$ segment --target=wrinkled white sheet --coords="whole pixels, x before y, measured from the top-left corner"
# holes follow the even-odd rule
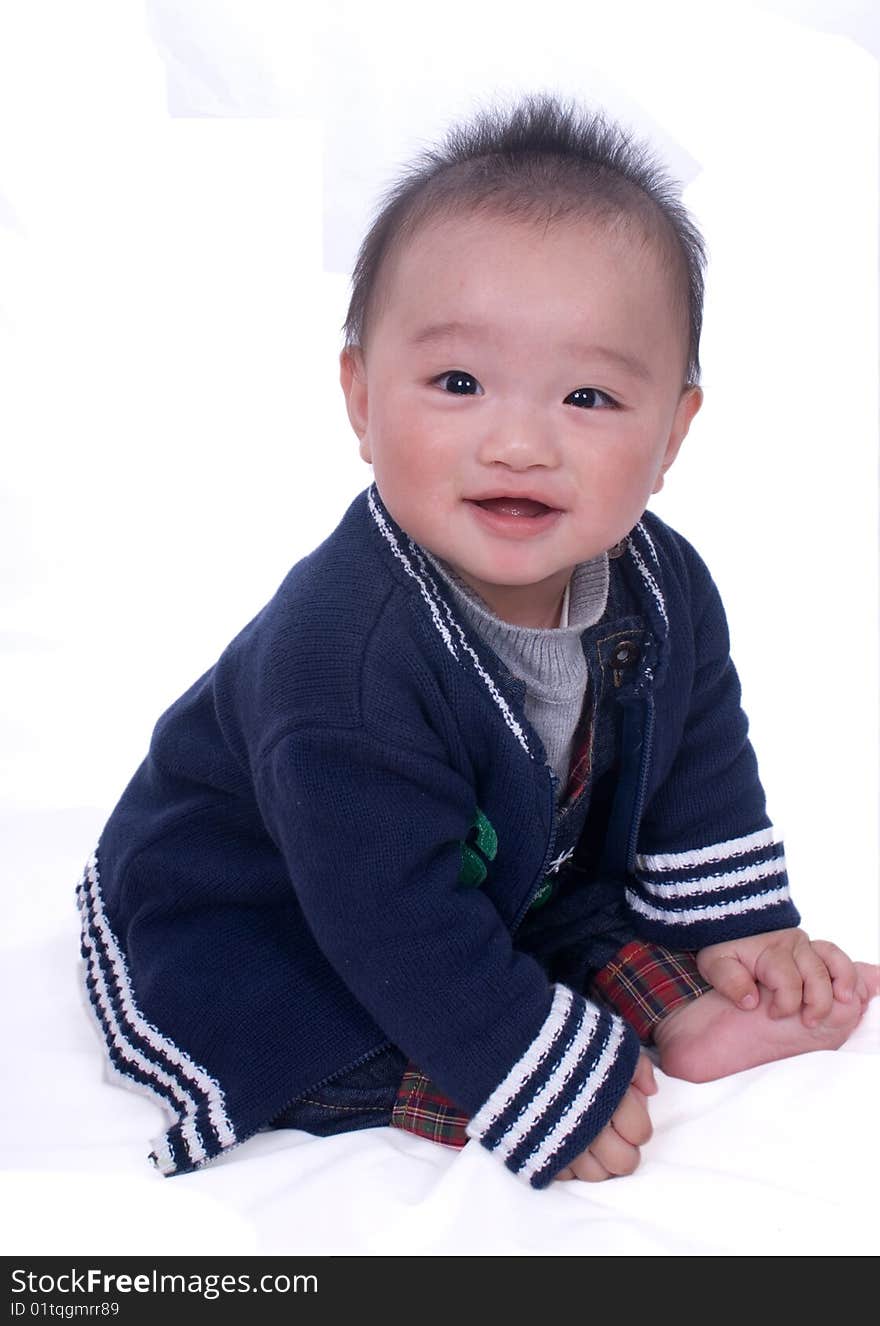
[[[869,1255],[878,1252],[876,1209],[880,1163],[876,1122],[880,1083],[880,1000],[874,1000],[859,1029],[842,1051],[815,1053],[697,1087],[658,1075],[660,1090],[652,1105],[655,1134],[635,1175],[598,1185],[560,1182],[541,1192],[530,1190],[473,1141],[459,1153],[386,1127],[323,1140],[295,1130],[258,1135],[201,1172],[162,1179],[146,1160],[149,1140],[162,1125],[155,1102],[104,1078],[102,1049],[78,990],[78,921],[72,887],[98,826],[93,813],[18,816],[4,825],[17,887],[8,890],[13,912],[1,969],[6,1074],[0,1119],[0,1240],[6,1254],[106,1255],[261,1254],[456,1255]]]

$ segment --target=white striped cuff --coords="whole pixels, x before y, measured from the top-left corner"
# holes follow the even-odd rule
[[[636,1034],[615,1015],[602,1010],[564,986],[556,984],[550,1011],[534,1040],[466,1126],[467,1135],[478,1140],[516,1174],[537,1188],[543,1187],[594,1139],[608,1122],[633,1077],[640,1047]]]
[[[626,901],[640,923],[641,933],[678,947],[695,949],[723,938],[725,929],[747,925],[752,929],[776,929],[800,920],[790,898],[783,847],[776,839],[772,828],[767,827],[736,838],[677,852],[637,855],[633,879],[626,893]]]

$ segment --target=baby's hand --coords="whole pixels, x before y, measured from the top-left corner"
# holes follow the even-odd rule
[[[657,1092],[651,1060],[642,1052],[630,1086],[621,1100],[608,1125],[599,1133],[590,1146],[555,1177],[560,1180],[577,1179],[594,1182],[632,1173],[640,1162],[639,1147],[649,1140],[652,1130],[645,1097]]]
[[[867,981],[871,969],[865,964],[855,964],[838,946],[826,941],[812,941],[802,929],[790,928],[708,946],[697,953],[696,960],[701,974],[718,991],[742,1009],[756,1008],[759,1003],[758,982],[773,993],[768,1016],[781,1019],[800,1011],[804,1026],[815,1027],[829,1016],[834,999],[849,1004],[855,997],[866,1003],[871,994]]]

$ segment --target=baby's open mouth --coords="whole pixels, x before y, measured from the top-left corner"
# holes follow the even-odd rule
[[[519,497],[503,497],[499,497],[476,500],[475,504],[487,510],[512,516],[531,517],[538,517],[556,509],[534,499]]]

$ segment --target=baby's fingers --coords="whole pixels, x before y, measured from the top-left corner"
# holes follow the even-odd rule
[[[735,953],[724,949],[720,946],[710,946],[698,953],[698,967],[704,978],[720,993],[736,1005],[744,1009],[752,1009],[759,1005],[759,990],[748,969]]]
[[[584,1160],[586,1167],[598,1174],[594,1165],[587,1159],[590,1155],[602,1173],[602,1177],[612,1177],[616,1175],[631,1174],[639,1165],[639,1148],[635,1147],[618,1133],[613,1123],[608,1123],[590,1145],[590,1150],[586,1151],[574,1161],[571,1167],[579,1177],[587,1177],[579,1172],[579,1161]]]
[[[614,1175],[605,1168],[591,1151],[585,1151],[574,1160],[568,1168],[571,1177],[588,1182],[599,1182],[610,1178]]]
[[[755,973],[758,979],[772,994],[770,1006],[768,1011],[771,1018],[783,1018],[799,1011],[804,998],[804,982],[795,953],[780,945],[768,945],[759,956]],[[809,949],[809,941],[805,935],[806,945]],[[816,957],[817,962],[825,969]]]
[[[624,1096],[612,1117],[611,1126],[622,1140],[634,1147],[642,1146],[650,1139],[653,1130],[648,1110],[643,1097],[639,1091],[630,1089]]]
[[[635,1086],[645,1095],[655,1095],[658,1089],[654,1076],[653,1067],[650,1057],[641,1051],[631,1085]]]
[[[834,998],[846,1003],[851,1001],[857,992],[859,975],[855,963],[836,945],[828,941],[814,941],[813,946],[826,968],[832,984]]]
[[[857,992],[864,1003],[880,995],[880,965],[862,962],[856,962],[857,976]]]
[[[803,1008],[801,1016],[805,1027],[815,1027],[831,1014],[835,993],[832,984],[833,973],[817,943],[796,950],[796,959],[803,982]],[[851,998],[855,983],[855,969],[844,953],[837,949],[840,957],[852,968],[850,992],[844,1002]],[[841,965],[841,975],[845,971]],[[836,946],[826,945],[830,949]]]

